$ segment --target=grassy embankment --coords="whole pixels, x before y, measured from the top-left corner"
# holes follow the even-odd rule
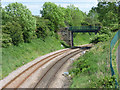
[[[0,79],[4,78],[6,76],[11,72],[21,66],[29,62],[42,55],[55,51],[61,49],[65,48],[63,47],[61,47],[61,45],[60,40],[59,40],[54,37],[48,37],[44,40],[46,41],[44,41],[40,39],[31,40],[33,41],[30,43],[25,43],[21,44],[18,46],[11,46],[7,48],[3,48],[2,51],[2,74],[0,75]],[[74,40],[75,45],[88,44],[90,40],[89,40],[91,36],[88,35],[90,34],[80,34],[80,33],[74,38],[75,42]]]
[[[91,40],[95,35],[94,33],[90,33],[92,34],[90,35],[87,33],[78,33],[73,39],[75,47],[76,46],[77,46],[85,44],[89,44]],[[74,34],[76,34],[75,32]]]
[[[11,72],[21,66],[29,62],[42,55],[55,51],[61,49],[65,48],[63,47],[61,47],[61,45],[60,40],[59,40],[54,37],[47,37],[44,41],[40,39],[31,40],[33,41],[30,43],[25,43],[21,44],[18,46],[11,46],[7,48],[3,48],[2,51],[2,73],[0,77],[3,78],[9,74]]]
[[[70,72],[73,77],[73,81],[71,86],[69,87],[74,88],[100,88],[109,87],[107,88],[114,87],[114,77],[111,77],[109,62],[110,61],[109,58],[109,53],[110,49],[109,51],[110,42],[105,42],[103,43],[99,43],[94,46],[91,50],[82,56],[76,61],[73,64],[74,68],[71,70],[70,71]]]

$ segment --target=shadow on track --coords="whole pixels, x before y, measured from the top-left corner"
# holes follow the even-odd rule
[[[89,49],[93,47],[91,46],[74,46],[69,49],[77,49],[77,48],[85,50],[83,49]]]

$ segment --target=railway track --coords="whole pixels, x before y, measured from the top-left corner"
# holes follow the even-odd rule
[[[57,72],[66,61],[75,55],[81,52],[80,50],[76,50],[76,51],[70,53],[66,56],[64,56],[61,58],[55,63],[53,64],[55,65],[53,65],[49,68],[45,74],[39,81],[34,88],[48,88],[52,80]],[[51,72],[52,72],[52,73],[51,74]]]
[[[50,55],[32,64],[24,70],[10,80],[9,80],[4,84],[2,85],[0,89],[9,88],[48,88],[50,83],[54,77],[57,72],[66,61],[77,54],[83,51],[84,50],[76,49],[67,49],[60,51]],[[38,76],[36,77],[35,78],[35,73],[38,73],[39,72]],[[33,77],[35,80],[34,84],[33,82]],[[4,80],[2,81],[1,82],[1,83],[5,81]]]

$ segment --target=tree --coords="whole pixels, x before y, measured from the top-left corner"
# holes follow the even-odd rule
[[[98,18],[98,14],[95,10],[94,7],[89,11],[88,16],[88,17],[92,19],[92,24],[95,24],[99,22]]]
[[[82,21],[83,21],[84,17],[86,16],[83,12],[73,5],[69,5],[71,6],[67,6],[65,16],[66,16],[66,20],[69,24],[71,26],[80,26]]]
[[[5,26],[4,30],[3,30],[3,33],[8,33],[10,36],[12,40],[12,42],[14,45],[18,45],[20,43],[24,42],[24,40],[23,40],[22,29],[20,25],[18,22],[12,21],[7,23]],[[8,31],[8,32],[5,32]],[[9,33],[10,33],[10,34]]]
[[[27,7],[20,3],[15,2],[17,3],[12,3],[6,6],[3,11],[2,19],[4,20],[3,24],[7,24],[5,23],[13,21],[15,22],[19,22],[18,23],[22,29],[22,33],[24,41],[25,42],[30,42],[31,41],[31,37],[32,39],[35,32],[36,23],[35,18],[34,19],[29,9],[27,9]]]
[[[116,2],[99,2],[97,6],[97,7],[94,8],[94,10],[98,13],[98,17],[99,21],[103,23],[104,26],[110,26],[110,24],[117,24],[118,22],[118,11],[117,13],[118,9],[118,6],[117,8]]]
[[[62,9],[55,4],[50,2],[45,2],[43,6],[43,10],[41,10],[42,17],[46,18],[44,19],[49,19],[51,23],[52,24],[48,24],[53,28],[49,28],[56,32],[60,27],[65,27],[64,18],[64,12],[63,14]]]
[[[36,32],[37,38],[41,38],[44,39],[48,34],[49,36],[50,31],[49,33],[49,29],[48,24],[51,22],[47,19],[45,19],[38,16],[34,16],[36,19]]]

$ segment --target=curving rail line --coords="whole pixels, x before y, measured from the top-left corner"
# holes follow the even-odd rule
[[[47,57],[46,57],[39,61],[35,63],[26,69],[18,75],[11,80],[5,85],[1,87],[1,89],[6,88],[18,88],[26,79],[27,78],[39,68],[54,58],[68,51],[70,51],[70,49],[66,49],[68,50],[64,50],[53,54]]]
[[[49,68],[42,78],[41,77],[39,81],[34,88],[48,88],[53,79],[55,75],[58,71],[63,65],[66,61],[77,54],[81,52],[81,50],[75,50],[75,51],[70,53],[66,56],[64,56],[62,57]],[[52,73],[51,74],[51,72],[52,72]]]
[[[7,88],[22,88],[22,84],[29,78],[31,78],[29,77],[33,75],[31,74],[33,74],[40,68],[51,61],[53,61],[52,64],[51,64],[47,67],[45,71],[42,71],[43,73],[39,79],[35,84],[36,85],[32,85],[34,86],[29,88],[48,88],[50,83],[52,80],[52,79],[58,71],[67,60],[74,56],[83,51],[84,50],[76,49],[66,49],[61,51],[60,51],[48,56],[44,58],[29,66],[29,67],[24,70],[19,74],[12,79],[0,88],[2,89]]]

